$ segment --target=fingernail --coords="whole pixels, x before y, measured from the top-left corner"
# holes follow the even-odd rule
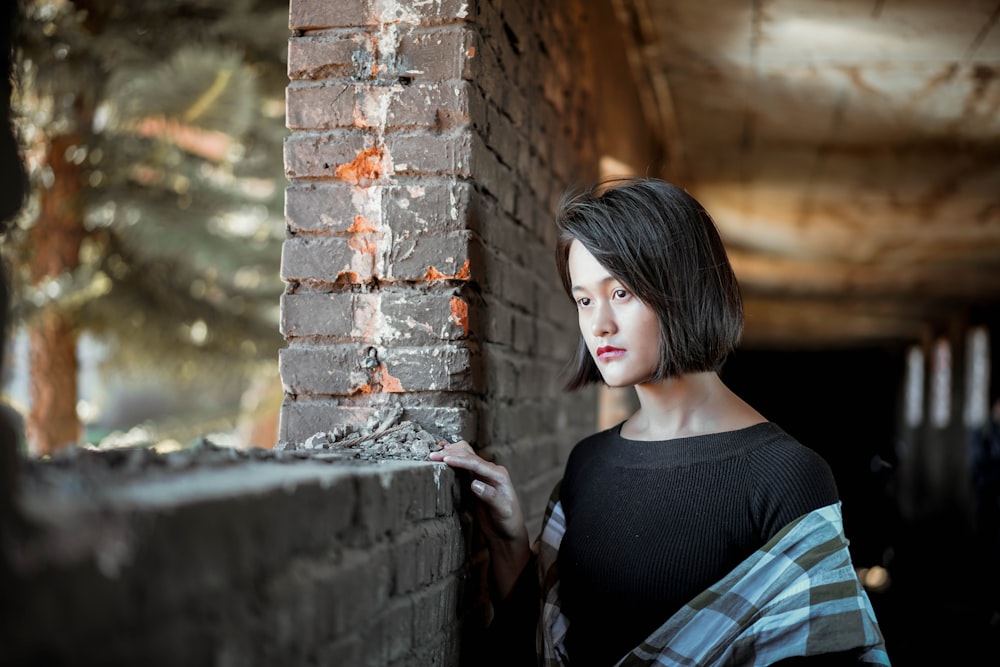
[[[472,482],[471,486],[473,491],[478,494],[482,494],[485,489],[485,484],[482,482],[477,480]]]

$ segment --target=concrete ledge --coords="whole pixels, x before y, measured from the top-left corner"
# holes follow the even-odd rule
[[[282,665],[287,664],[458,665],[462,616],[479,591],[466,591],[470,547],[457,508],[459,489],[454,473],[442,464],[413,461],[350,462],[317,460],[299,453],[277,461],[219,450],[192,457],[179,469],[150,454],[124,454],[116,466],[89,461],[25,463],[17,500],[28,527],[12,533],[5,546],[0,623],[0,664]]]

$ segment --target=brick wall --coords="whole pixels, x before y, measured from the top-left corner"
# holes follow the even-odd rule
[[[533,532],[570,447],[595,426],[594,392],[563,393],[560,373],[576,342],[575,316],[554,272],[552,210],[565,187],[597,178],[585,2],[464,2],[291,0],[290,9],[286,217],[288,233],[280,265],[283,278],[281,376],[285,392],[279,438],[291,444],[346,424],[360,424],[392,406],[440,437],[462,436],[512,470]],[[222,467],[198,464],[197,457],[184,463],[124,465],[129,474],[111,479],[72,469],[60,485],[21,485],[18,502],[35,523],[30,532],[6,531],[0,609],[0,664],[371,665],[477,665],[476,635],[486,614],[486,555],[471,519],[465,481],[441,464],[389,462],[367,465],[239,460]]]
[[[74,461],[27,465],[22,471],[22,514],[29,527],[7,542],[0,581],[0,665],[274,666],[279,665],[460,665],[461,610],[467,606],[469,551],[456,506],[459,490],[451,471],[438,464],[391,461],[356,465],[290,458],[278,459],[219,449],[152,457],[142,450],[106,455],[100,463],[83,456]]]
[[[588,31],[580,3],[412,2],[331,3],[320,0],[292,1],[287,115],[290,134],[286,146],[288,232],[281,271],[288,284],[281,307],[287,347],[281,353],[281,374],[286,393],[279,437],[294,441],[342,423],[360,422],[390,405],[403,406],[407,417],[445,438],[462,437],[512,471],[533,532],[537,530],[545,503],[571,446],[594,427],[592,392],[567,395],[561,390],[561,372],[576,342],[575,316],[554,269],[552,212],[565,188],[597,178],[596,130],[589,72]],[[472,577],[484,586],[487,560],[478,552]]]
[[[286,145],[288,235],[282,259],[282,274],[288,285],[281,305],[287,346],[281,353],[281,374],[286,393],[279,437],[294,441],[342,423],[358,423],[388,405],[404,406],[407,417],[444,437],[462,436],[510,467],[533,520],[537,520],[569,447],[595,423],[583,406],[594,399],[586,393],[569,396],[561,391],[561,371],[575,343],[575,318],[554,271],[552,211],[567,186],[592,181],[597,175],[595,119],[587,114],[591,100],[587,30],[580,3],[423,2],[293,0],[286,113],[290,132]]]

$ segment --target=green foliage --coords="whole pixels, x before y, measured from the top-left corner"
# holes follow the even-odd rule
[[[34,189],[28,203],[3,241],[3,252],[13,272],[15,320],[28,321],[40,307],[54,303],[73,315],[76,326],[114,344],[109,369],[163,373],[198,367],[209,384],[215,375],[249,373],[275,360],[281,343],[277,315],[282,283],[277,272],[284,235],[282,143],[284,135],[288,0],[34,0],[24,2],[15,52],[13,113]],[[41,158],[47,137],[76,132],[81,139],[70,155],[88,184],[81,202],[86,236],[79,268],[43,285],[30,285],[26,272],[33,252],[28,235],[53,177]]]

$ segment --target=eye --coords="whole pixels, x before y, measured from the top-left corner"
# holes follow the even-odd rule
[[[582,297],[578,299],[576,301],[578,307],[584,307],[589,305],[591,300],[587,297]]]
[[[613,296],[618,299],[623,299],[628,298],[629,294],[626,289],[619,288],[613,291]]]

